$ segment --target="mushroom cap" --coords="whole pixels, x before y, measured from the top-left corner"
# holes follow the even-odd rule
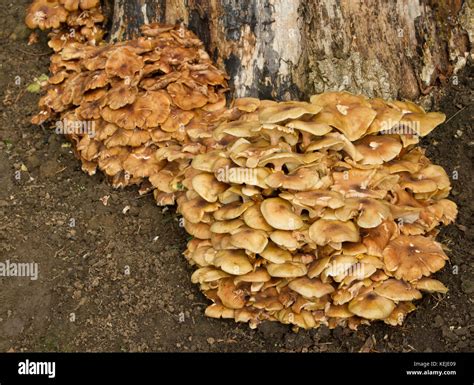
[[[383,297],[372,291],[369,291],[364,294],[360,295],[356,297],[349,303],[348,308],[349,311],[360,317],[373,320],[380,319],[384,319],[388,317],[392,312],[395,308],[395,303],[389,299]]]
[[[435,127],[443,123],[446,118],[445,114],[437,112],[422,113],[418,112],[404,114],[400,122],[401,125],[406,125],[409,127],[413,127],[418,132],[415,132],[417,135],[424,136],[428,135]]]
[[[248,273],[234,278],[234,283],[245,282],[257,283],[270,281],[271,277],[265,268],[258,268],[254,271],[252,271]]]
[[[317,114],[322,108],[316,105],[310,103],[304,102],[288,101],[290,102],[282,102],[266,107],[259,109],[259,121],[263,123],[274,123],[291,119],[296,119],[300,117],[305,114]]]
[[[318,123],[328,124],[336,128],[340,131],[351,141],[357,140],[364,135],[375,118],[377,113],[371,106],[365,98],[361,96],[352,95],[346,92],[329,92],[318,95],[313,95],[310,102],[324,108],[313,120]]]
[[[297,230],[303,226],[303,220],[293,212],[292,207],[290,203],[280,198],[268,198],[263,201],[260,206],[263,217],[269,225],[278,230]]]
[[[191,235],[199,239],[210,239],[212,235],[212,232],[210,231],[210,227],[208,224],[204,223],[193,223],[189,221],[185,220],[184,223],[184,227],[187,232]]]
[[[222,302],[225,307],[232,309],[239,309],[244,307],[246,303],[246,296],[244,290],[238,288],[234,283],[234,279],[231,277],[219,280],[219,285],[217,291],[217,295]]]
[[[246,98],[238,98],[233,101],[233,107],[245,112],[252,112],[256,110],[260,105],[260,99],[256,98],[248,97],[244,97]]]
[[[309,268],[308,275],[309,278],[319,277],[321,273],[325,270],[329,263],[331,259],[330,257],[326,257],[317,259],[314,262],[313,261]]]
[[[436,194],[439,190],[442,196],[439,198],[443,198],[448,195],[445,191],[450,189],[450,181],[444,169],[440,166],[429,164],[418,172],[412,175],[406,173],[402,173],[402,181],[400,184],[400,188],[407,188],[416,193],[431,193]]]
[[[260,208],[260,204],[255,204],[248,208],[243,214],[243,219],[246,225],[252,228],[260,230],[269,231],[273,229],[265,220],[261,212]]]
[[[318,172],[314,169],[307,167],[301,167],[287,175],[281,171],[277,171],[273,173],[266,177],[265,181],[267,185],[275,189],[277,188],[288,189],[298,191],[304,191],[311,190],[317,187],[320,180]]]
[[[343,221],[351,219],[354,215],[358,215],[357,220],[356,221],[359,227],[366,228],[373,228],[378,226],[385,220],[390,217],[391,213],[389,206],[382,200],[378,200],[370,198],[349,198],[345,200],[344,205],[335,211],[336,218]]]
[[[205,314],[207,317],[214,318],[233,319],[234,317],[234,309],[229,309],[224,306],[215,303],[213,304],[208,306],[205,310]]]
[[[245,224],[244,223],[241,219],[233,219],[235,220],[223,221],[217,221],[213,223],[210,227],[211,232],[219,234],[228,234],[236,230]]]
[[[347,304],[339,305],[337,305],[331,304],[325,312],[326,317],[343,318],[348,318],[354,316],[354,314],[350,311],[349,310]]]
[[[320,206],[321,207],[328,207],[332,209],[336,209],[340,207],[344,206],[344,200],[343,195],[339,193],[334,191],[318,190],[308,191],[298,192],[294,194],[294,203],[312,207]]]
[[[109,54],[106,62],[105,69],[106,72],[109,77],[117,76],[123,79],[131,78],[144,67],[143,59],[129,48],[125,47],[117,47]]]
[[[243,250],[221,250],[218,251],[214,260],[215,266],[219,267],[225,272],[234,275],[243,275],[250,272],[254,269],[247,256]]]
[[[288,286],[294,291],[303,296],[307,298],[319,298],[324,296],[333,292],[334,290],[333,286],[329,284],[323,283],[318,279],[311,279],[307,277],[301,277],[291,281]]]
[[[190,280],[194,283],[200,283],[200,284],[209,282],[216,281],[229,276],[228,274],[220,270],[213,267],[204,267],[197,269],[192,275]]]
[[[221,250],[236,249],[236,247],[232,246],[230,241],[231,235],[229,234],[220,234],[211,232],[210,241],[211,239],[212,247],[216,250]]]
[[[188,199],[180,203],[180,206],[179,210],[180,212],[186,220],[192,223],[197,224],[203,220],[205,214],[213,211],[218,208],[218,203],[210,203],[206,201],[200,197],[197,197],[192,199]]]
[[[292,261],[292,255],[290,252],[279,247],[272,242],[269,242],[265,249],[259,253],[263,258],[272,263],[280,264],[285,262]]]
[[[268,243],[267,233],[262,230],[258,230],[248,227],[243,227],[237,228],[231,236],[230,243],[235,247],[253,252],[254,253],[260,253],[264,250]]]
[[[231,162],[226,158],[224,153],[220,150],[211,151],[206,153],[196,155],[193,159],[191,165],[194,169],[207,172],[214,172],[218,167],[224,167]]]
[[[28,9],[25,21],[26,25],[31,29],[40,28],[41,30],[53,28],[58,29],[60,25],[66,21],[68,13],[63,6],[59,5],[57,1],[40,0],[32,2]]]
[[[416,289],[412,287],[409,283],[395,279],[390,279],[383,281],[381,285],[376,287],[374,290],[377,294],[394,301],[410,301],[416,299],[420,299],[422,296],[420,292]]]
[[[409,236],[401,235],[390,242],[383,252],[383,256],[386,268],[390,272],[397,278],[410,282],[419,279],[423,276],[428,276],[444,267],[447,257],[439,244],[431,239],[423,236]]]
[[[250,207],[255,203],[251,202],[247,202],[243,203],[239,201],[224,205],[213,213],[215,220],[229,220],[234,219],[239,217]]]
[[[279,264],[270,263],[265,266],[270,276],[280,278],[291,278],[303,276],[307,274],[307,269],[305,265],[301,263],[293,262],[287,262]]]
[[[448,288],[441,282],[435,279],[429,278],[422,278],[412,283],[413,286],[417,289],[422,291],[431,292],[437,292],[442,293],[444,294],[448,292]]]
[[[351,242],[358,242],[360,238],[359,233],[354,223],[350,221],[344,222],[337,220],[333,220],[319,219],[312,224],[309,229],[309,237],[317,244],[321,246],[327,245],[328,243]]]
[[[377,133],[381,131],[390,132],[393,126],[398,125],[403,113],[399,108],[394,105],[391,105],[383,100],[379,98],[374,98],[369,101],[372,108],[377,114],[373,121],[369,127],[367,134]]]
[[[297,120],[292,120],[286,124],[287,127],[301,131],[306,132],[315,136],[322,136],[328,133],[332,130],[332,127],[327,124],[323,124],[314,122],[310,120],[309,121]]]
[[[380,135],[376,136],[372,135],[368,135],[356,142],[355,146],[357,151],[362,155],[362,159],[359,161],[363,164],[371,165],[382,164],[391,160],[398,156],[402,149],[402,145],[398,139],[385,135],[384,136]]]
[[[192,182],[192,186],[194,190],[204,199],[208,202],[216,202],[218,199],[218,195],[223,192],[227,189],[227,184],[220,182],[215,178],[213,174],[206,173],[202,173],[193,177]]]
[[[342,194],[347,198],[354,197],[363,197],[384,198],[386,192],[380,191],[376,191],[375,189],[371,188],[377,171],[375,170],[350,169],[350,170],[343,172],[334,172],[332,176],[334,180],[334,184],[329,188],[333,191],[336,191]]]
[[[297,248],[298,246],[298,242],[293,235],[291,231],[278,230],[274,231],[270,234],[270,239],[276,244],[285,248],[289,250],[293,250]]]
[[[191,110],[199,108],[205,106],[208,102],[208,97],[199,91],[188,86],[182,83],[172,83],[166,88],[173,101],[175,105],[176,105],[183,110]]]
[[[381,257],[383,255],[383,251],[388,244],[390,240],[399,235],[398,225],[392,220],[383,221],[379,226],[365,230],[366,233],[363,238],[362,242],[367,248],[367,254]]]
[[[393,311],[390,315],[390,316],[385,319],[384,318],[384,322],[393,326],[402,325],[404,320],[408,314],[409,313],[416,309],[416,307],[410,302],[400,302]]]

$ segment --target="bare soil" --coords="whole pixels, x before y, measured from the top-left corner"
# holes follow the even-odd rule
[[[452,198],[460,206],[457,223],[442,229],[439,238],[448,248],[451,263],[436,276],[451,289],[447,295],[427,295],[417,303],[418,309],[409,316],[403,327],[392,327],[380,323],[354,331],[340,328],[293,332],[285,325],[266,323],[256,330],[249,329],[247,325],[204,317],[206,299],[190,281],[191,270],[182,254],[188,236],[180,226],[174,210],[156,207],[152,196],[139,197],[135,188],[118,191],[112,189],[101,174],[91,177],[83,173],[65,139],[55,134],[47,124],[41,128],[28,123],[40,96],[26,91],[26,86],[43,73],[48,74],[48,49],[44,35],[37,45],[26,45],[29,32],[22,22],[26,0],[12,1],[0,0],[0,67],[0,261],[35,262],[39,264],[39,279],[34,281],[24,277],[0,277],[0,351],[331,351],[472,351],[473,294],[474,290],[472,252],[474,248],[473,215],[473,89],[474,83],[472,67],[458,76],[458,84],[449,84],[437,108],[448,115],[448,121],[422,142],[433,162],[442,165],[453,178]],[[110,195],[107,206],[100,199]]]

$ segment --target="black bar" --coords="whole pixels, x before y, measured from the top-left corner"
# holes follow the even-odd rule
[[[349,380],[351,384],[426,384],[474,384],[473,357],[472,353],[417,353],[351,354],[347,353],[277,354],[271,353],[249,354],[178,353],[174,354],[162,353],[0,353],[0,385],[21,384],[47,384],[96,383],[101,380],[108,384],[113,382],[124,383],[129,381],[134,384],[191,381],[195,383],[224,384],[230,381],[248,385],[275,380],[275,384],[287,381],[300,385],[305,378],[313,384],[321,383],[335,385]],[[44,374],[30,374],[36,370]],[[19,374],[19,370],[28,374]],[[54,362],[54,379],[52,368]]]

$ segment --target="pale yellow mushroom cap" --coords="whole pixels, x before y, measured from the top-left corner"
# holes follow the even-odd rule
[[[395,308],[395,303],[389,299],[381,296],[372,291],[370,291],[362,295],[357,296],[350,302],[348,307],[349,311],[355,314],[360,317],[368,319],[383,319],[388,317],[392,312]]]
[[[268,224],[274,228],[280,230],[297,230],[303,226],[303,222],[301,218],[293,212],[292,207],[290,203],[280,198],[268,198],[261,203],[261,211],[263,216]]]

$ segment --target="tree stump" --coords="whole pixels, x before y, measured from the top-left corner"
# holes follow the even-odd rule
[[[458,0],[339,0],[108,0],[111,40],[119,40],[136,36],[142,24],[155,21],[168,24],[183,23],[201,38],[211,56],[231,77],[230,83],[234,97],[250,96],[280,100],[295,99],[305,100],[312,94],[330,90],[345,90],[370,96],[416,100],[431,100],[438,95],[442,85],[449,81],[456,81],[456,74],[472,57],[473,2]]]

